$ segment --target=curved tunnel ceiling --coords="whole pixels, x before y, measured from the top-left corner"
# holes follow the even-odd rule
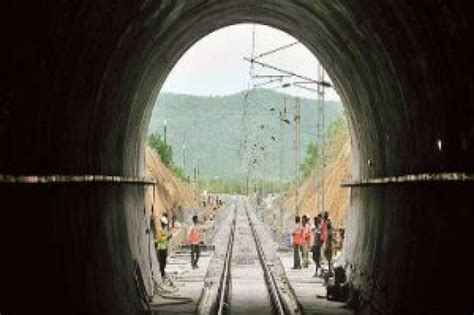
[[[171,21],[164,25],[162,20],[150,21],[146,31],[138,36],[132,32],[128,33],[125,42],[129,41],[133,47],[140,47],[138,60],[130,67],[142,70],[136,94],[137,108],[134,112],[141,113],[145,103],[145,119],[138,123],[134,122],[129,125],[144,125],[151,110],[152,104],[167,74],[184,52],[199,39],[216,29],[232,24],[244,22],[258,22],[281,29],[301,40],[319,58],[334,80],[348,111],[355,139],[371,139],[371,146],[358,145],[356,150],[361,150],[378,161],[375,167],[369,170],[364,169],[364,164],[360,164],[361,170],[356,169],[356,174],[371,171],[366,176],[387,173],[384,167],[385,160],[383,148],[376,147],[383,144],[384,132],[382,127],[390,128],[389,124],[403,126],[406,122],[400,119],[399,113],[404,109],[394,110],[388,113],[375,104],[385,103],[389,106],[403,106],[397,79],[385,51],[375,37],[367,31],[359,28],[350,14],[342,7],[329,5],[328,14],[311,14],[305,6],[292,3],[282,6],[273,1],[262,8],[249,1],[246,5],[235,2],[231,4],[213,4],[213,11],[206,6],[187,7],[189,14],[183,12],[184,18]],[[123,66],[123,59],[118,56],[117,67]],[[392,174],[401,173],[401,170],[390,170]],[[130,81],[122,83],[129,87]],[[362,129],[357,122],[362,122]],[[143,134],[143,126],[139,133]],[[167,32],[171,27],[173,32]]]
[[[473,26],[467,4],[444,1],[326,1],[222,0],[206,1],[83,2],[75,4],[65,1],[49,5],[18,3],[7,11],[5,30],[14,25],[17,32],[7,32],[3,38],[10,44],[3,59],[5,83],[1,96],[0,139],[4,145],[4,153],[0,157],[0,172],[4,174],[77,174],[142,175],[144,166],[143,143],[151,110],[160,88],[171,68],[191,45],[210,32],[226,25],[255,21],[283,30],[303,42],[318,58],[329,73],[345,105],[352,131],[354,156],[353,175],[355,179],[423,173],[458,172],[472,173],[474,168],[474,125],[472,49],[465,45]],[[8,214],[9,222],[23,222],[22,214],[35,209],[24,228],[45,239],[42,248],[25,251],[26,235],[4,244],[11,258],[1,272],[8,271],[4,283],[14,293],[30,281],[45,283],[45,291],[56,297],[53,301],[40,294],[33,299],[40,309],[59,310],[72,305],[80,313],[132,314],[138,312],[139,306],[133,279],[133,260],[146,270],[143,254],[143,227],[140,222],[143,206],[143,189],[134,186],[54,185],[41,186],[2,185],[1,198],[19,210]],[[445,247],[461,253],[470,247],[473,200],[471,182],[406,184],[352,188],[346,245],[347,263],[352,271],[351,281],[360,298],[359,307],[373,313],[416,313],[452,307],[472,312],[472,295],[468,292],[443,292],[439,287],[460,287],[465,280],[454,277],[435,278],[445,264],[438,257]],[[24,276],[32,256],[44,258],[37,264],[43,273]],[[16,234],[11,226],[3,229],[5,240]],[[458,234],[453,235],[449,223],[455,217]],[[12,306],[19,296],[10,293]],[[455,307],[449,302],[456,297]]]

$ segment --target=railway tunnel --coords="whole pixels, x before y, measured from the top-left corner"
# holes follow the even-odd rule
[[[45,310],[49,313],[90,314],[137,314],[142,310],[134,276],[137,265],[145,278],[150,272],[146,259],[145,212],[144,193],[148,184],[143,181],[145,134],[153,105],[166,76],[183,53],[200,38],[224,26],[245,22],[265,24],[287,32],[305,44],[323,64],[343,101],[351,130],[353,158],[350,206],[345,247],[354,287],[359,292],[361,311],[367,313],[473,313],[473,291],[464,289],[464,285],[472,282],[470,250],[472,246],[474,143],[474,124],[472,50],[468,42],[472,36],[473,24],[467,1],[317,1],[313,0],[129,1],[67,1],[2,4],[2,85],[0,97],[0,156],[2,227],[1,297],[0,314]],[[43,182],[31,183],[25,175],[45,176]],[[98,175],[91,179],[77,175]]]

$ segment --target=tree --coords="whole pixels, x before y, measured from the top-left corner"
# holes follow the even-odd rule
[[[300,166],[300,170],[302,173],[304,178],[308,177],[311,173],[314,168],[320,157],[319,149],[315,143],[309,143],[309,145],[307,146],[305,159],[301,165]]]
[[[336,138],[343,133],[347,132],[348,130],[347,123],[345,117],[342,115],[340,115],[334,119],[330,124],[327,131],[328,137],[329,142],[333,141]]]
[[[185,181],[189,181],[188,180],[184,171],[181,167],[177,166],[173,161],[173,150],[170,144],[165,143],[160,134],[154,133],[149,136],[148,141],[149,146],[158,153],[164,165],[174,173],[178,177]]]
[[[162,161],[166,166],[170,168],[172,165],[173,151],[171,146],[164,142],[160,134],[156,133],[154,133],[149,136],[148,141],[149,146],[156,151],[159,155]]]

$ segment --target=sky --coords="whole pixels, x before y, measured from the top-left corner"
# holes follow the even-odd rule
[[[258,56],[260,54],[291,43],[298,42],[295,38],[281,31],[264,25],[244,24],[239,24],[220,29],[208,35],[197,42],[185,53],[172,70],[160,91],[197,95],[226,95],[239,92],[253,86],[268,82],[268,79],[250,79],[250,64],[242,58],[252,55],[253,29],[255,33],[254,55]],[[260,61],[310,78],[317,79],[318,60],[303,44],[299,43],[288,48],[258,59]],[[274,89],[278,91],[301,97],[316,98],[317,93],[296,87],[281,88],[283,82],[275,82],[261,87]],[[270,74],[276,74],[276,72],[256,65],[252,73],[261,75]],[[334,90],[330,88],[325,91],[327,100],[338,100],[339,98]],[[306,85],[315,88],[314,84]],[[286,82],[294,82],[294,78]]]

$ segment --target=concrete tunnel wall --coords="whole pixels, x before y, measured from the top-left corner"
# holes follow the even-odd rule
[[[360,179],[431,172],[474,172],[474,126],[472,49],[466,44],[473,28],[467,4],[449,1],[279,1],[275,0],[167,1],[105,1],[96,1],[12,4],[3,10],[2,29],[5,46],[1,53],[3,85],[0,96],[0,140],[3,145],[0,157],[0,174],[99,174],[133,176],[143,176],[145,133],[154,101],[166,76],[182,54],[195,42],[210,32],[223,26],[244,22],[257,22],[281,29],[301,40],[323,63],[343,100],[350,124],[353,143],[353,179]],[[138,314],[140,306],[133,278],[133,260],[137,260],[144,274],[149,275],[143,207],[144,188],[132,185],[104,184],[48,184],[34,186],[1,184],[3,257],[1,265],[3,294],[0,311],[46,310],[50,313]],[[472,312],[474,298],[470,290],[461,291],[462,283],[472,283],[472,275],[449,276],[447,264],[462,260],[465,267],[473,264],[468,254],[472,239],[470,232],[474,202],[471,183],[415,183],[353,188],[348,223],[346,251],[351,268],[355,290],[360,293],[362,310],[368,313],[405,313],[436,312],[446,308]],[[436,147],[439,138],[442,142],[442,152]]]

